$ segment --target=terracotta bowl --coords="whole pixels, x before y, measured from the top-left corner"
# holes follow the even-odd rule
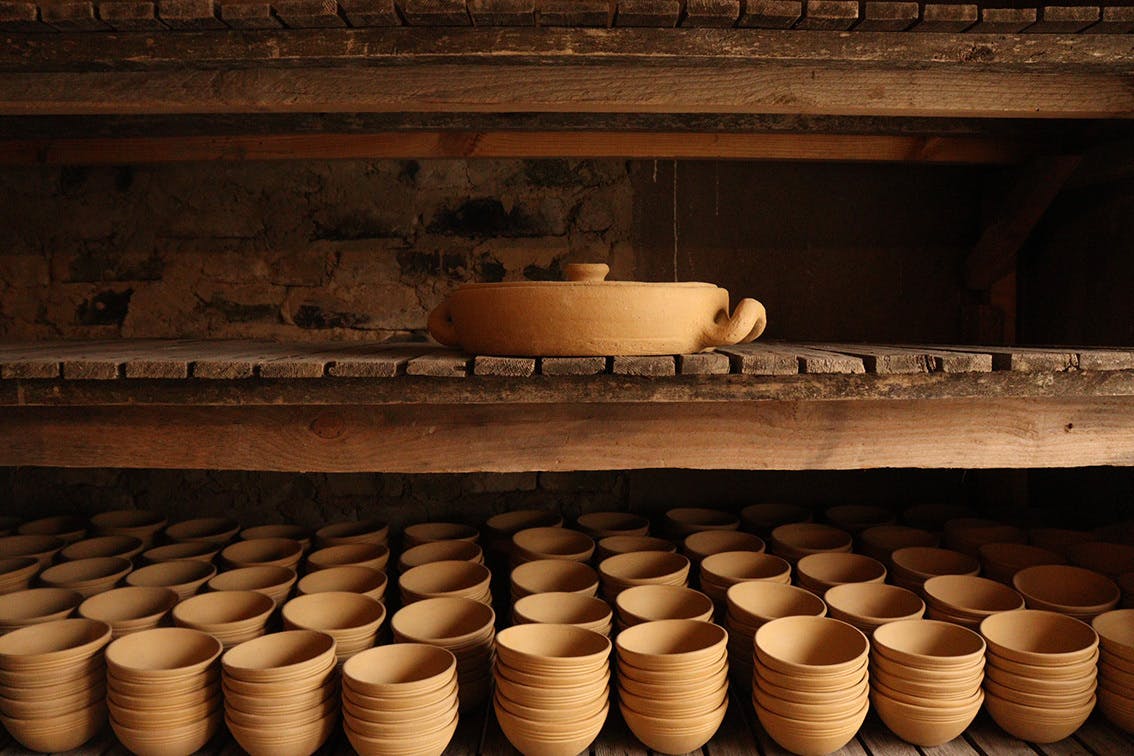
[[[127,575],[125,582],[129,585],[167,587],[174,590],[182,601],[196,594],[200,587],[216,575],[216,567],[210,563],[194,560],[176,560],[155,564],[135,570]]]
[[[249,695],[236,692],[229,684],[222,683],[221,688],[226,709],[253,716],[270,716],[279,717],[304,716],[313,710],[325,707],[330,699],[336,698],[339,693],[337,679],[333,676],[327,678],[325,683],[298,693],[289,688],[286,696]]]
[[[870,705],[866,703],[860,711],[843,720],[827,723],[820,727],[812,722],[784,717],[757,706],[756,711],[758,719],[769,736],[788,751],[805,756],[819,756],[837,751],[847,744],[855,735],[865,720]]]
[[[828,675],[800,675],[780,672],[766,666],[757,657],[753,666],[755,675],[776,685],[807,693],[831,693],[845,690],[861,683],[868,671],[866,659],[859,667],[853,667],[841,673]]]
[[[240,529],[239,523],[229,517],[201,517],[183,521],[167,526],[164,532],[165,537],[174,542],[195,541],[205,541],[218,544],[226,544],[234,538]]]
[[[853,625],[864,632],[872,633],[875,629],[890,622],[921,619],[925,611],[925,603],[912,591],[896,586],[877,583],[850,583],[830,588],[824,595],[830,616]]]
[[[619,686],[630,680],[640,683],[656,686],[670,686],[675,692],[683,686],[699,690],[707,685],[712,686],[711,680],[724,680],[729,670],[729,660],[726,648],[713,658],[700,657],[680,662],[675,661],[664,668],[658,668],[634,665],[620,656],[617,665]]]
[[[877,560],[858,554],[838,552],[829,552],[809,555],[801,558],[796,565],[796,578],[800,586],[821,595],[834,586],[849,583],[883,583],[887,573],[885,566]]]
[[[1086,675],[1097,674],[1097,668],[1102,664],[1100,654],[1097,649],[1094,653],[1078,661],[1064,664],[1041,666],[1011,660],[990,651],[986,658],[988,668],[996,667],[1008,674],[1023,677],[1041,676],[1045,679],[1058,682],[1065,682],[1081,678]]]
[[[870,685],[875,689],[884,692],[894,698],[917,704],[924,704],[930,701],[952,705],[972,698],[980,688],[984,678],[982,665],[978,664],[964,671],[957,672],[950,670],[948,679],[941,675],[930,677],[920,675],[921,669],[897,666],[896,668],[906,672],[908,677],[888,671],[889,667],[878,666],[877,659],[892,664],[883,656],[874,654],[870,667]]]
[[[623,688],[619,690],[619,701],[621,705],[640,713],[674,720],[699,716],[716,710],[726,701],[728,693],[727,679],[723,684],[718,684],[715,689],[676,699],[663,699],[639,696]]]
[[[935,547],[939,545],[939,537],[930,531],[905,525],[880,525],[867,528],[859,533],[862,553],[889,566],[891,554],[898,549],[917,546],[928,547]]]
[[[513,615],[515,624],[560,624],[573,625],[604,634],[609,634],[612,618],[611,607],[601,599],[583,594],[560,592],[551,592],[531,595],[520,599],[513,605]]]
[[[585,705],[609,694],[610,672],[606,669],[575,674],[546,676],[522,673],[506,665],[497,664],[494,669],[494,678],[498,692],[510,700],[529,706],[549,708]],[[515,677],[522,677],[525,681],[518,681]]]
[[[764,580],[785,583],[790,582],[791,565],[783,559],[769,554],[747,552],[723,552],[705,558],[701,563],[701,577],[702,590],[717,602],[724,602],[724,594],[731,585],[748,581]]]
[[[925,666],[912,666],[905,662],[896,661],[874,649],[870,656],[870,669],[919,684],[952,686],[959,680],[967,680],[980,674],[985,664],[985,659],[977,657],[968,665],[959,664],[955,666],[933,668]],[[899,683],[896,687],[906,688]]]
[[[870,698],[876,712],[891,731],[907,742],[924,747],[932,747],[945,744],[962,734],[974,720],[983,703],[983,694],[977,695],[977,700],[958,711],[949,711],[945,716],[938,706],[917,705],[896,700],[876,691]]]
[[[638,585],[661,584],[684,586],[687,582],[690,568],[690,560],[683,555],[664,552],[650,551],[616,555],[603,560],[598,566],[604,592],[609,600],[613,600],[621,590]]]
[[[1065,565],[1041,565],[1020,570],[1013,578],[1013,585],[1024,597],[1028,608],[1049,610],[1072,615],[1088,620],[1117,606],[1121,593],[1116,583],[1102,574],[1083,568]]]
[[[661,538],[646,536],[608,536],[598,541],[596,548],[596,558],[600,561],[617,554],[648,551],[660,551],[676,553],[677,547],[670,541]]]
[[[459,560],[483,564],[484,558],[483,551],[478,544],[466,541],[453,540],[425,543],[408,549],[401,554],[398,565],[400,571],[404,572],[415,567],[435,562]]]
[[[304,552],[310,549],[313,541],[313,532],[309,528],[296,524],[267,524],[245,528],[239,532],[238,537],[242,540],[252,540],[262,538],[284,538],[300,542]]]
[[[285,602],[297,580],[297,574],[294,568],[269,565],[263,565],[224,571],[207,581],[208,589],[214,591],[243,591],[250,590],[259,592],[271,598],[278,606]]]
[[[539,706],[527,705],[510,699],[498,689],[493,701],[507,712],[521,718],[534,721],[543,721],[555,724],[589,719],[594,716],[609,703],[609,686],[600,693],[595,695],[591,700],[571,706],[555,705]]]
[[[176,727],[204,719],[222,709],[222,698],[219,690],[213,690],[211,698],[204,701],[167,710],[136,710],[118,705],[108,697],[107,706],[112,719],[127,727],[157,730]]]
[[[711,739],[723,721],[727,706],[727,702],[715,711],[701,717],[675,721],[668,719],[646,716],[620,704],[620,709],[626,723],[637,739],[651,749],[661,753],[679,754],[697,750]]]
[[[339,718],[339,710],[334,710],[324,718],[299,726],[260,728],[239,725],[226,715],[225,724],[229,731],[240,746],[250,753],[259,754],[271,754],[275,756],[307,756],[318,750],[330,737],[338,726]]]
[[[847,532],[833,526],[813,523],[794,523],[777,527],[771,534],[771,552],[793,563],[806,555],[824,552],[850,552],[852,547],[852,538]]]
[[[992,615],[982,621],[980,630],[988,645],[989,653],[1020,664],[1049,667],[1073,664],[1086,660],[1095,654],[1099,643],[1099,638],[1095,631],[1086,623],[1058,613],[1038,610],[1022,610]]]
[[[414,737],[426,739],[435,731],[444,727],[458,716],[458,701],[455,695],[446,700],[432,705],[409,711],[389,712],[359,708],[347,699],[343,699],[343,718],[356,731],[369,737],[402,738],[409,739]]]
[[[979,663],[985,657],[985,642],[978,633],[950,623],[930,620],[916,619],[889,623],[875,630],[873,638],[874,652],[896,662],[918,669],[941,670],[960,670]]]
[[[354,593],[331,591],[296,597],[285,604],[281,612],[285,628],[324,631],[331,635],[342,645],[362,637],[372,639],[387,616],[383,603],[369,597]]]
[[[362,594],[380,601],[384,598],[387,585],[387,578],[385,572],[369,567],[354,565],[333,567],[308,574],[298,582],[296,587],[298,595],[306,595],[331,591],[342,591]]]
[[[567,560],[553,559],[529,561],[516,567],[511,571],[511,588],[514,598],[518,598],[536,593],[553,592],[564,592],[581,593],[592,596],[596,595],[599,584],[599,574],[588,565]]]
[[[721,626],[695,620],[676,619],[654,621],[636,625],[621,632],[616,639],[619,661],[646,670],[704,669],[706,665],[716,660],[725,648],[728,638],[726,631]]]
[[[978,621],[989,615],[1001,612],[1023,609],[1025,605],[1024,598],[1013,589],[990,579],[965,575],[944,575],[928,579],[922,586],[929,606],[943,609],[949,613]]]
[[[540,731],[524,728],[521,719],[496,706],[496,715],[502,731],[508,739],[520,752],[545,756],[572,756],[586,750],[601,730],[609,711],[609,705],[601,710],[592,720],[574,725],[571,734],[559,737],[540,737]]]
[[[165,517],[154,512],[143,510],[114,510],[92,515],[88,521],[93,532],[105,535],[129,535],[139,538],[147,548],[151,545],[157,533],[165,527],[167,522]]]
[[[148,549],[140,555],[141,561],[146,564],[154,564],[168,561],[187,560],[195,560],[211,563],[220,550],[220,545],[206,541],[188,541],[169,544]]]
[[[869,692],[871,680],[867,671],[863,670],[855,683],[836,690],[826,691],[808,691],[774,684],[765,678],[758,670],[754,669],[753,680],[755,687],[760,689],[767,693],[783,700],[795,701],[799,703],[815,705],[837,704],[851,698],[859,698]]]
[[[1016,572],[1027,567],[1049,564],[1064,564],[1068,561],[1063,555],[1057,552],[1031,545],[1019,543],[988,543],[980,546],[978,550],[983,572],[985,576],[1003,583],[1009,583]]]
[[[54,536],[69,544],[81,540],[86,536],[88,523],[84,518],[71,515],[57,515],[42,518],[27,522],[17,527],[16,533],[22,535],[31,535]]]
[[[988,680],[1013,689],[1047,695],[1056,695],[1093,688],[1096,682],[1102,680],[1106,673],[1099,667],[1084,668],[1080,676],[1068,678],[1050,678],[1042,676],[1042,670],[1037,670],[1037,674],[1025,675],[1007,671],[998,665],[988,664],[985,669],[985,675]]]
[[[190,754],[198,752],[210,742],[219,730],[223,720],[223,710],[218,708],[215,712],[204,718],[174,727],[152,728],[130,728],[111,718],[110,724],[118,740],[129,750],[134,753],[154,754],[156,756],[172,756],[176,754]]]
[[[867,702],[867,695],[870,690],[869,686],[855,688],[852,694],[849,690],[843,699],[836,702],[816,704],[804,703],[771,695],[757,685],[752,694],[755,705],[768,711],[785,717],[813,722],[818,725],[828,722],[845,720],[849,716],[856,714]]]
[[[492,573],[482,564],[457,560],[430,563],[412,568],[401,575],[399,585],[404,603],[410,603],[426,598],[446,596],[457,596],[490,601],[489,588]]]
[[[391,628],[395,635],[407,640],[450,648],[474,644],[483,644],[485,638],[490,639],[495,621],[495,614],[491,607],[471,599],[445,597],[424,600],[402,608],[391,618]]]
[[[512,550],[513,558],[517,563],[545,559],[560,559],[584,562],[590,559],[595,549],[595,541],[583,533],[563,528],[542,527],[522,530],[512,536]]]
[[[986,709],[996,723],[1009,734],[1022,740],[1035,743],[1053,743],[1070,736],[1086,721],[1094,707],[1095,702],[1094,698],[1081,707],[1062,711],[1057,715],[1051,709],[1030,707],[1005,700],[993,695],[986,695],[984,705]]]
[[[355,731],[351,726],[351,720],[344,718],[344,730],[348,740],[358,753],[369,754],[378,754],[412,752],[416,756],[440,756],[446,749],[457,727],[457,720],[455,717],[452,722],[446,725],[433,736],[426,738],[417,737],[409,738],[410,742],[403,745],[386,737],[378,738],[370,738]]]
[[[200,673],[161,682],[163,697],[158,701],[164,701],[166,696],[175,699],[181,696],[199,695],[200,691],[213,689],[220,685],[221,677],[219,666],[214,663]],[[132,682],[107,675],[104,664],[101,676],[107,683],[108,695],[112,693],[117,696],[140,697],[153,698],[154,684],[146,682],[142,683]]]
[[[44,570],[38,577],[45,586],[67,588],[79,593],[85,598],[104,592],[116,586],[133,568],[130,560],[118,557],[103,557],[64,562]]]
[[[683,538],[693,533],[710,530],[738,530],[740,523],[739,518],[731,513],[719,510],[704,508],[686,507],[670,509],[664,514],[665,529],[670,533]]]
[[[47,673],[74,667],[81,670],[80,663],[94,657],[110,642],[111,629],[106,623],[80,618],[71,618],[52,621],[15,630],[0,637],[0,670],[10,673],[30,673],[41,676]],[[8,684],[0,679],[0,685]]]
[[[227,646],[232,645],[228,638],[237,634],[243,635],[255,630],[261,634],[276,605],[270,597],[255,591],[220,591],[202,594],[182,601],[171,611],[176,626],[196,629],[216,636]]]
[[[1130,661],[1134,664],[1134,609],[1122,609],[1103,613],[1092,620],[1092,626],[1099,636],[1102,648],[1111,654]]]
[[[1134,545],[1102,542],[1090,542],[1078,544],[1069,545],[1066,550],[1067,557],[1072,564],[1115,578],[1122,574],[1134,571]]]
[[[1047,708],[1055,710],[1080,707],[1093,698],[1097,687],[1097,681],[1092,679],[1086,687],[1079,686],[1055,692],[1027,690],[1005,685],[990,678],[984,681],[984,687],[987,693],[1003,700],[1039,708]]]
[[[513,626],[500,631],[496,636],[496,649],[499,662],[529,673],[544,674],[567,674],[584,672],[598,668],[605,669],[611,648],[611,641],[606,637],[593,631],[569,625],[548,625],[528,624]]]
[[[287,538],[269,537],[238,541],[224,548],[220,554],[222,561],[232,568],[265,565],[270,565],[296,568],[305,550],[299,541]]]
[[[272,729],[282,729],[284,725],[291,727],[303,726],[322,719],[333,713],[338,713],[341,708],[341,700],[332,688],[322,700],[304,710],[282,714],[277,711],[264,714],[245,712],[231,705],[231,701],[225,701],[225,714],[232,722],[245,727]]]
[[[219,704],[220,700],[215,698],[221,691],[219,675],[213,674],[209,676],[197,675],[198,685],[182,692],[170,694],[163,690],[161,695],[153,695],[153,685],[143,685],[147,692],[140,695],[134,695],[121,692],[118,687],[110,687],[108,680],[106,694],[108,702],[118,708],[129,709],[138,713],[147,713],[153,716],[177,715],[182,708],[200,705],[210,701]],[[218,667],[214,664],[209,671],[216,673]]]
[[[700,674],[675,681],[672,674],[668,675],[669,681],[662,683],[649,683],[621,673],[618,678],[618,688],[620,692],[628,692],[645,699],[663,701],[696,699],[710,694],[715,695],[727,686],[729,669],[725,664],[711,674]],[[630,671],[636,671],[631,666]],[[633,707],[640,711],[640,707]]]
[[[1128,674],[1134,674],[1134,662],[1133,662],[1104,648],[1099,651],[1099,664],[1106,667],[1108,671],[1113,670],[1124,672]]]
[[[485,530],[491,535],[496,538],[510,539],[513,534],[525,529],[540,527],[562,527],[563,519],[557,512],[530,509],[532,510],[516,510],[495,515],[489,518],[485,523]]]
[[[466,524],[445,522],[436,522],[432,523],[421,523],[408,526],[403,530],[403,541],[406,549],[426,543],[454,540],[465,541],[474,543],[479,540],[479,532],[476,528]]]
[[[1098,692],[1098,706],[1111,723],[1128,733],[1134,732],[1134,699],[1122,695],[1115,691],[1101,686]]]
[[[1059,553],[1065,556],[1067,547],[1073,544],[1097,541],[1096,537],[1088,531],[1056,528],[1033,528],[1028,530],[1028,539],[1029,543],[1038,547]]]
[[[761,535],[768,535],[775,528],[781,525],[793,523],[808,522],[812,520],[812,513],[810,509],[801,505],[778,502],[768,502],[748,506],[741,510],[740,514],[745,530]]]
[[[19,719],[8,717],[0,717],[0,721],[11,736],[29,750],[41,752],[59,752],[73,750],[87,742],[106,726],[107,714],[105,702],[99,701],[90,706],[61,716],[48,719]]]
[[[160,685],[167,681],[191,677],[206,671],[213,666],[222,653],[222,645],[219,641],[206,633],[186,628],[155,628],[117,639],[107,647],[106,656],[108,675],[122,681]]]
[[[0,558],[31,557],[36,559],[41,569],[49,567],[55,556],[66,544],[62,539],[51,535],[13,535],[0,538]]]
[[[17,557],[0,558],[0,595],[22,590],[29,588],[35,576],[40,569],[40,562],[36,558],[29,556]]]
[[[292,630],[269,634],[242,644],[226,652],[221,659],[226,681],[230,678],[248,683],[256,684],[290,682],[323,678],[331,672],[335,655],[335,641],[329,634],[311,630]]]
[[[402,643],[378,647],[357,654],[343,665],[343,685],[369,697],[420,697],[444,689],[456,678],[456,657],[448,650],[425,644]]]
[[[70,616],[83,601],[83,596],[76,591],[64,588],[49,587],[24,590],[0,596],[0,633],[4,633],[24,627],[64,619]]]
[[[107,690],[105,675],[92,675],[89,680],[79,683],[72,683],[50,686],[50,697],[39,697],[27,699],[19,697],[25,689],[15,689],[9,692],[17,695],[6,695],[0,699],[0,714],[17,719],[40,719],[51,718],[90,706],[106,698]]]
[[[349,703],[352,709],[367,712],[367,718],[373,721],[395,721],[400,716],[411,716],[427,705],[432,706],[440,702],[451,702],[457,699],[458,684],[456,666],[447,673],[447,682],[443,682],[440,687],[415,693],[370,696],[357,692],[352,685],[344,681],[342,688],[342,696],[344,704]],[[383,648],[416,644],[394,644]],[[357,657],[373,648],[356,655]]]
[[[710,530],[691,534],[685,538],[683,545],[684,552],[693,562],[698,563],[708,556],[719,553],[735,551],[748,551],[760,553],[764,552],[766,548],[765,542],[757,536],[745,532],[724,530]]]
[[[946,529],[945,543],[948,547],[979,558],[979,546],[990,543],[1027,543],[1027,532],[1015,526],[1000,524],[982,526],[958,527],[951,531]]]
[[[93,558],[118,557],[131,560],[142,552],[144,545],[141,539],[127,535],[109,535],[85,539],[68,545],[59,552],[59,559],[69,561]]]
[[[919,587],[929,578],[940,575],[978,575],[980,568],[979,562],[974,557],[953,550],[930,547],[908,547],[894,551],[891,556],[893,582],[900,584],[904,581],[914,581]]]
[[[328,524],[315,532],[315,545],[320,548],[351,543],[370,543],[387,545],[389,536],[389,527],[387,523],[377,520],[365,520],[361,521],[344,521]]]
[[[893,511],[887,508],[874,505],[848,504],[828,508],[824,513],[824,518],[833,525],[853,534],[857,534],[871,527],[881,526],[894,524],[897,519]]]
[[[382,544],[367,542],[348,543],[325,547],[310,553],[307,558],[307,567],[309,572],[340,566],[347,566],[351,565],[364,566],[379,570],[384,570],[388,562],[390,554],[388,547]]]
[[[736,584],[730,587],[726,595],[729,615],[736,621],[754,628],[774,619],[791,616],[825,616],[827,609],[822,600],[807,590],[790,585],[765,581],[754,581]]]
[[[78,607],[79,616],[109,624],[114,638],[157,626],[179,601],[177,594],[168,588],[158,587],[137,587],[130,586],[111,590],[84,600]]]
[[[793,616],[773,620],[761,626],[754,636],[756,656],[765,667],[788,675],[805,676],[842,675],[865,665],[870,644],[864,635],[851,625],[825,617],[807,616]]]
[[[647,518],[627,512],[594,512],[580,515],[576,521],[577,529],[594,539],[598,539],[615,536],[648,536],[650,524]]]
[[[713,603],[708,597],[697,591],[685,587],[670,585],[644,585],[628,588],[617,595],[616,604],[622,624],[627,627],[645,622],[666,619],[687,619],[705,621],[711,621],[713,613]]]

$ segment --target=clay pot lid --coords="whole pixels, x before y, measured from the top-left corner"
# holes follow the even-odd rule
[[[232,539],[240,529],[239,523],[228,517],[219,516],[194,518],[169,525],[164,532],[166,537],[175,542],[192,541],[205,541],[215,543],[226,543]]]
[[[7,670],[30,669],[53,665],[66,661],[73,662],[93,655],[111,640],[111,627],[103,622],[81,618],[72,618],[53,621],[15,630],[0,637],[0,667]]]
[[[285,630],[245,642],[225,652],[221,659],[224,670],[238,679],[244,680],[251,676],[258,680],[276,677],[285,677],[306,668],[325,656],[333,655],[335,646],[333,637],[323,632],[311,630]]]
[[[358,521],[342,521],[329,524],[318,529],[315,534],[316,543],[323,545],[335,545],[349,543],[361,543],[365,542],[385,544],[388,539],[389,527],[387,523],[383,521],[371,519]]]
[[[530,593],[546,592],[550,590],[572,592],[591,591],[597,587],[599,580],[599,574],[587,564],[570,560],[553,559],[532,560],[516,567],[510,573],[511,582],[514,586]]]
[[[1091,626],[1079,620],[1059,613],[1041,610],[1026,609],[992,615],[981,621],[980,632],[988,643],[989,653],[1001,656],[1012,662],[1041,666],[1057,666],[1076,663],[1094,655],[1099,644],[1099,637]]]
[[[421,596],[434,595],[467,591],[487,586],[491,578],[491,573],[487,567],[482,564],[458,560],[449,560],[428,563],[408,570],[399,577],[399,585],[404,591]]]
[[[488,518],[485,524],[486,529],[494,532],[499,535],[509,537],[522,530],[537,527],[561,527],[564,519],[557,513],[545,510],[515,510],[509,512],[501,513]]]
[[[753,637],[757,654],[763,663],[787,674],[826,675],[837,674],[855,669],[865,661],[870,645],[865,635],[851,625],[828,617],[808,616],[790,616],[772,620],[761,626]]]
[[[179,600],[178,594],[169,588],[153,586],[128,586],[104,592],[86,599],[79,605],[78,612],[80,616],[109,623],[113,625],[120,622],[161,615],[173,609]]]
[[[262,620],[266,622],[268,617],[275,608],[275,601],[262,593],[251,590],[229,590],[206,593],[191,597],[177,604],[172,611],[174,620],[177,624],[206,629],[202,626],[212,626]]]
[[[718,288],[713,284],[698,282],[661,282],[615,281],[605,280],[610,270],[606,263],[568,263],[563,267],[567,281],[507,281],[463,284],[457,291],[465,289],[478,290],[528,288],[566,287],[581,288],[596,286],[625,288],[644,287],[659,287],[680,289],[691,288]]]
[[[664,539],[650,536],[607,536],[598,541],[597,548],[604,553],[615,554],[648,551],[663,551],[675,553],[677,549],[673,543]]]
[[[406,549],[399,558],[399,566],[403,571],[426,564],[435,562],[456,560],[483,563],[483,551],[478,544],[466,541],[456,540],[446,540],[423,543]]]
[[[502,662],[522,670],[552,669],[566,672],[572,669],[589,669],[608,658],[612,645],[609,638],[593,631],[571,625],[545,624],[512,625],[496,634],[496,650]]]
[[[1081,613],[1101,613],[1114,607],[1122,596],[1116,583],[1104,575],[1085,568],[1066,565],[1040,565],[1023,569],[1013,576],[1013,586],[1031,603],[1044,603],[1044,608]]]
[[[384,620],[386,613],[384,605],[375,599],[361,594],[342,591],[330,591],[299,596],[288,601],[282,608],[282,618],[301,629],[322,630],[341,630],[379,624]]]
[[[473,638],[495,624],[495,614],[492,608],[474,599],[455,597],[427,598],[402,608],[391,618],[391,628],[396,634],[420,642],[433,643],[444,640],[445,645],[455,645],[467,638]]]
[[[824,601],[832,611],[837,611],[859,620],[864,620],[874,625],[899,619],[920,617],[925,611],[925,603],[918,595],[907,589],[892,585],[875,583],[848,583],[830,588],[824,596]]]
[[[379,691],[408,693],[418,689],[428,691],[456,673],[457,658],[448,650],[427,644],[409,643],[399,643],[366,650],[357,654],[345,663],[342,670],[345,685],[359,684],[372,695],[377,695]]]
[[[615,600],[620,613],[641,621],[648,621],[664,619],[687,619],[710,620],[713,612],[713,603],[709,597],[693,589],[674,585],[655,584],[635,586],[620,592]]]
[[[186,541],[155,547],[142,552],[141,557],[143,561],[152,564],[169,561],[182,560],[194,560],[210,562],[220,550],[220,544],[208,541]]]
[[[0,596],[0,623],[7,625],[60,614],[56,619],[63,619],[82,603],[83,599],[81,593],[62,587],[46,587],[18,591]]]
[[[303,546],[298,540],[280,537],[265,537],[238,541],[224,548],[220,553],[222,559],[235,566],[254,566],[258,564],[270,564],[274,563],[286,566],[297,563],[302,556]]]
[[[1016,590],[990,579],[966,575],[940,575],[928,579],[924,584],[923,589],[928,600],[935,602],[956,613],[971,615],[983,615],[1006,611],[1023,609],[1025,605],[1024,599]]]
[[[222,653],[222,643],[207,633],[187,628],[154,628],[118,638],[107,647],[106,654],[109,675],[133,679],[153,676],[162,678],[188,676],[204,672]]]
[[[361,565],[344,565],[346,566],[331,567],[308,574],[298,581],[297,590],[300,594],[310,594],[329,591],[345,591],[357,593],[367,593],[386,589],[387,577],[384,571]]]
[[[732,551],[749,551],[762,554],[766,549],[766,543],[759,537],[745,532],[728,530],[706,530],[688,535],[683,542],[684,551],[692,557],[699,560],[713,554]]]
[[[446,522],[432,522],[430,523],[420,523],[408,526],[403,531],[403,537],[407,545],[418,545],[431,542],[453,540],[476,542],[479,538],[479,532],[476,528],[462,523]]]
[[[187,584],[199,582],[203,583],[215,575],[217,571],[216,567],[210,563],[196,560],[174,560],[158,563],[137,569],[127,575],[126,582],[131,585],[146,586],[170,586]]]
[[[214,591],[229,590],[258,590],[288,586],[297,580],[297,574],[294,568],[277,565],[255,565],[221,572],[208,581],[209,588]]]
[[[768,581],[747,581],[730,586],[726,594],[729,611],[738,614],[740,618],[752,624],[761,623],[788,616],[825,616],[827,608],[821,598],[802,588],[786,584]]]
[[[555,557],[580,561],[585,561],[594,553],[595,541],[583,533],[564,528],[548,527],[523,529],[512,536],[514,548],[540,558],[545,557]]]
[[[109,557],[121,557],[127,559],[131,559],[141,553],[144,547],[143,541],[135,536],[127,535],[106,535],[77,541],[63,548],[59,553],[59,559],[70,561],[92,558]]]
[[[64,562],[44,570],[39,576],[40,581],[48,585],[56,586],[85,585],[123,577],[133,568],[130,560],[119,557],[98,557]]]
[[[599,624],[611,621],[612,615],[610,606],[602,599],[584,594],[564,592],[549,592],[530,595],[519,599],[513,604],[513,612],[518,622],[545,624],[563,624],[580,625]]]

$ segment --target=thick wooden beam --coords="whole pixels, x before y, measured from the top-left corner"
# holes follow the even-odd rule
[[[342,472],[451,472],[650,468],[743,469],[851,469],[885,467],[945,467],[970,468],[1108,465],[1134,465],[1134,402],[1124,398],[1074,399],[837,402],[777,402],[681,404],[461,405],[438,406],[212,407],[17,408],[0,413],[0,465],[291,470]]]
[[[0,164],[81,165],[199,161],[243,161],[309,159],[464,158],[686,158],[995,164],[1019,162],[1029,154],[1027,146],[1014,141],[990,137],[943,137],[789,134],[619,132],[598,130],[585,132],[540,131],[396,131],[373,134],[324,134],[46,139],[0,141]]]

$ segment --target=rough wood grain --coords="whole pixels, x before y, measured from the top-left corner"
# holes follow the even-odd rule
[[[283,24],[275,14],[270,0],[222,0],[220,11],[221,20],[231,28],[248,30],[261,29],[274,29],[281,28]]]
[[[219,7],[216,0],[158,0],[158,11],[160,19],[170,28],[180,30],[217,30],[227,28],[219,16]]]
[[[648,377],[672,376],[676,374],[676,364],[674,356],[632,356],[620,355],[613,357],[612,372],[617,375]]]
[[[97,7],[99,18],[116,31],[147,31],[167,28],[165,24],[158,18],[155,3],[148,0],[101,0]]]
[[[432,350],[428,347],[407,345],[403,347],[376,347],[370,355],[363,352],[347,355],[338,355],[327,369],[327,374],[332,377],[345,378],[392,378],[405,374],[407,365],[411,359]]]
[[[1012,34],[1021,32],[1036,23],[1038,15],[1036,7],[1028,8],[981,7],[980,20],[966,31],[973,33],[992,34]]]
[[[539,370],[541,374],[551,376],[582,376],[603,374],[608,371],[608,360],[604,357],[544,357],[539,359]]]
[[[19,33],[28,32],[34,33],[55,31],[55,29],[40,20],[38,7],[35,2],[10,1],[0,2],[0,30],[7,32],[15,32]]]
[[[468,374],[471,357],[460,353],[447,350],[427,353],[410,359],[406,368],[406,375],[460,378]]]
[[[878,1],[868,0],[863,4],[862,19],[855,27],[855,31],[888,31],[892,32],[905,31],[919,20],[920,8],[917,2],[896,2],[888,0]]]
[[[857,0],[805,0],[803,17],[794,28],[800,29],[826,31],[844,31],[851,28],[858,22],[860,9]]]
[[[704,352],[693,354],[677,355],[677,373],[683,375],[721,375],[730,373],[731,363],[730,358],[725,354],[717,352]]]
[[[346,22],[340,14],[337,0],[271,0],[277,16],[287,27],[297,29],[328,28],[340,28],[346,26]]]
[[[727,28],[735,26],[741,14],[743,3],[739,0],[685,0],[685,14],[681,26],[690,27],[704,27]]]
[[[913,27],[914,31],[923,32],[946,33],[956,33],[965,31],[977,23],[980,15],[979,6],[974,3],[969,4],[936,3],[930,2],[923,5],[921,20]]]
[[[1102,14],[1101,21],[1085,30],[1085,34],[1124,34],[1134,31],[1134,6],[1108,6],[1102,8]]]
[[[935,747],[922,747],[919,749],[924,756],[980,756],[980,752],[978,751],[961,735],[946,743]]]
[[[615,7],[612,0],[536,0],[536,17],[538,25],[542,27],[606,27],[611,26]]]
[[[475,26],[534,26],[536,22],[535,12],[536,8],[536,0],[468,0],[468,11]]]
[[[918,748],[903,741],[891,732],[872,710],[859,732],[858,737],[869,753],[881,756],[923,756]]]
[[[737,26],[749,28],[778,29],[789,29],[801,18],[803,10],[803,0],[746,0]]]
[[[988,756],[1035,756],[1035,752],[1024,743],[1010,736],[998,727],[986,712],[981,712],[966,731],[965,736],[976,748],[979,752]]]
[[[621,27],[667,27],[671,28],[677,26],[681,15],[683,4],[682,0],[618,0],[615,21],[615,25]]]
[[[477,355],[473,361],[473,374],[488,376],[527,377],[534,375],[536,371],[536,358],[487,356]]]
[[[613,705],[599,737],[593,745],[593,756],[649,756],[650,752],[633,734],[629,729],[616,705]]]
[[[861,357],[823,350],[804,347],[792,347],[799,361],[801,373],[815,374],[848,373],[865,373],[865,367]]]
[[[849,344],[815,344],[815,346],[825,350],[851,355],[860,358],[867,372],[881,374],[911,374],[929,372],[934,366],[929,356],[917,350]]]
[[[1079,728],[1074,737],[1093,753],[1103,755],[1128,753],[1134,745],[1134,738],[1129,734],[1121,731],[1107,721],[1097,708],[1084,725]]]
[[[472,24],[468,13],[465,0],[397,0],[398,6],[401,10],[403,16],[408,24],[422,26],[467,26]]]
[[[107,24],[98,18],[94,4],[88,0],[57,0],[40,6],[40,17],[42,21],[59,31],[66,32],[80,32],[101,31],[109,29]]]
[[[799,372],[798,359],[793,351],[769,347],[765,345],[756,346],[749,344],[717,349],[730,357],[733,372],[749,375],[792,375]]]
[[[1056,33],[1067,34],[1078,33],[1101,20],[1101,11],[1099,6],[1083,5],[1045,5],[1040,8],[1040,18],[1036,23],[1025,30],[1029,33]]]
[[[393,0],[339,0],[338,4],[342,14],[353,27],[375,27],[400,26],[402,22],[398,14]]]

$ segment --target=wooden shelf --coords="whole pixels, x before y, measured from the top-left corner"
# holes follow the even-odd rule
[[[0,454],[0,465],[413,472],[453,472],[651,468],[750,469],[854,469],[880,467],[1019,468],[1134,464],[1134,352],[1117,350],[757,344],[710,353],[667,357],[543,359],[474,357],[425,345],[290,345],[250,342],[178,341],[111,341],[11,346],[0,349]]]

